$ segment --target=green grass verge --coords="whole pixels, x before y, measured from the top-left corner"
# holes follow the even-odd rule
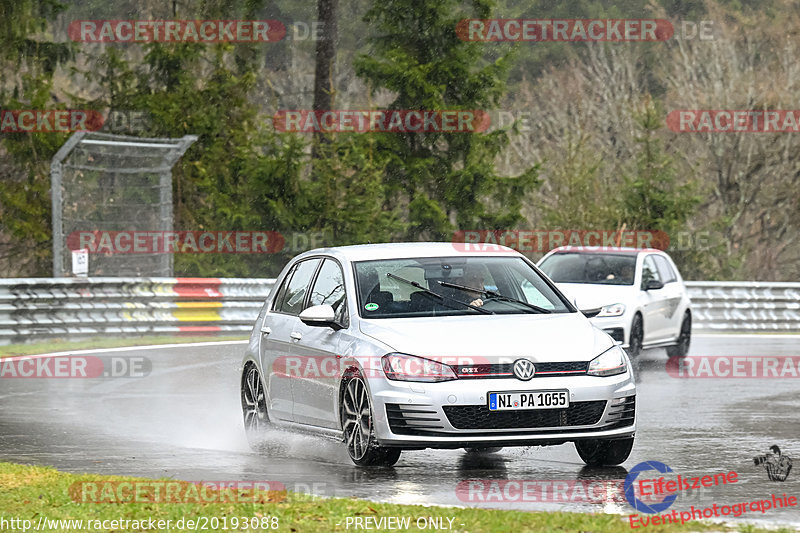
[[[248,335],[229,335],[225,336],[207,335],[194,335],[192,336],[157,336],[96,338],[74,341],[55,339],[40,343],[0,345],[0,357],[27,355],[83,349],[110,348],[159,344],[185,343],[242,340],[248,340]]]
[[[445,526],[452,517],[452,531],[487,532],[632,532],[625,518],[618,515],[554,512],[530,512],[375,503],[367,501],[337,498],[325,499],[297,493],[257,493],[254,499],[251,492],[247,503],[82,503],[80,493],[72,484],[83,482],[99,484],[115,481],[130,481],[149,482],[143,479],[109,476],[68,474],[49,468],[0,463],[0,518],[7,520],[13,518],[30,521],[33,529],[41,520],[83,520],[85,526],[89,520],[172,520],[173,525],[180,519],[206,519],[228,520],[229,528],[233,518],[255,517],[269,521],[269,517],[277,517],[277,531],[296,533],[339,531],[347,531],[347,517],[379,519],[383,517],[410,517],[411,527],[407,531],[421,531],[414,525],[418,517],[441,517]],[[683,525],[651,526],[643,529],[649,532],[713,531],[737,531],[733,528],[690,521]],[[108,524],[107,528],[99,531],[158,531],[145,525],[125,529]],[[744,524],[738,531],[791,531],[758,529]],[[73,522],[69,531],[88,531],[87,527],[77,528]],[[173,528],[168,531],[193,531],[194,527]],[[63,531],[52,526],[38,531]],[[209,528],[204,531],[223,531],[223,527]],[[375,527],[371,531],[392,531]],[[260,528],[247,531],[270,531]],[[363,531],[354,528],[351,523],[350,531]],[[5,531],[11,530],[6,523]]]

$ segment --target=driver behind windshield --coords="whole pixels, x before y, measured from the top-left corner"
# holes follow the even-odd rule
[[[473,266],[466,266],[461,277],[457,278],[453,283],[466,287],[484,289],[484,285],[485,279],[479,267]],[[459,297],[471,305],[479,307],[484,303],[481,297],[483,293],[476,291],[461,291]]]
[[[623,284],[632,285],[634,272],[633,266],[630,263],[626,262],[619,268],[619,272],[615,275],[613,272],[608,274],[605,279],[609,281],[612,281],[617,284]]]

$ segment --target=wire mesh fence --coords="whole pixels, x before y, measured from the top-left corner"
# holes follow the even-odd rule
[[[76,132],[54,156],[51,165],[53,235],[53,277],[63,277],[70,271],[73,250],[89,249],[88,276],[172,276],[172,255],[162,250],[148,250],[122,254],[103,251],[102,242],[95,242],[100,234],[107,238],[122,231],[127,236],[132,232],[170,232],[173,228],[172,189],[172,167],[198,137],[189,135],[181,138],[143,138],[92,132]]]

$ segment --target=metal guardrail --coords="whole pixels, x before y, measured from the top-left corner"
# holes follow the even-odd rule
[[[0,279],[0,344],[27,342],[56,337],[87,337],[110,334],[117,335],[219,333],[249,333],[263,302],[274,285],[274,279],[202,278],[98,278],[83,279],[73,278],[42,278]],[[800,332],[800,283],[740,282],[686,282],[691,298],[695,330],[728,332],[735,331],[771,331]]]
[[[103,335],[250,333],[255,318],[274,283],[274,279],[200,278],[124,278],[98,277],[85,279],[71,278],[29,278],[0,280],[0,344],[28,342],[55,337],[87,337]]]
[[[800,283],[770,282],[701,282],[685,282],[692,302],[693,329],[727,332],[739,331],[760,332],[800,332]]]

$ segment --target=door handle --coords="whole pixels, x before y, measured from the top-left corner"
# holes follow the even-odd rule
[[[298,340],[298,341],[302,338],[302,334],[297,332],[292,332],[291,331],[290,336],[293,340]]]
[[[272,331],[270,327],[266,326],[262,326],[260,330],[262,334],[268,335],[271,334]]]

